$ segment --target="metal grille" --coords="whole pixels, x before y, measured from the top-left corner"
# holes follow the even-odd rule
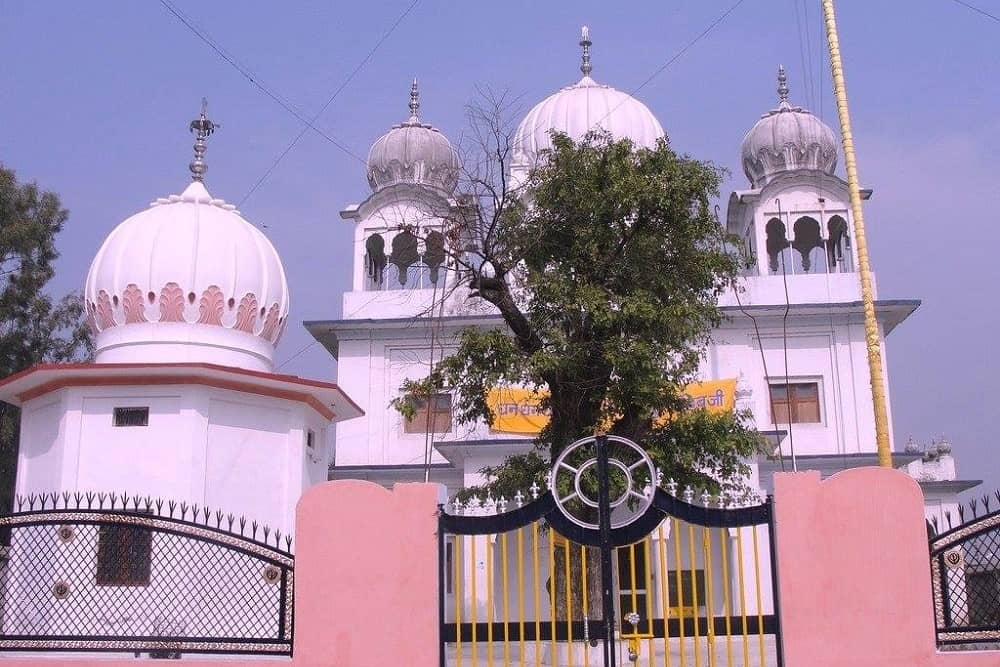
[[[255,653],[290,654],[292,634],[293,557],[286,551],[200,523],[136,512],[70,509],[33,511],[0,518],[0,526],[9,527],[0,622],[0,649],[81,650]]]
[[[691,492],[678,499],[676,487],[653,491],[652,506],[635,526],[613,531],[615,631],[619,665],[636,663],[677,667],[719,664],[765,666],[781,665],[778,617],[775,607],[770,499],[744,508],[713,498],[696,505]],[[454,503],[441,513],[441,571],[442,665],[453,667],[480,665],[567,665],[593,667],[603,664],[598,642],[604,637],[601,591],[594,586],[601,556],[586,530],[560,519],[552,494],[545,493],[525,504],[520,493],[516,501]]]
[[[1000,642],[1000,511],[978,517],[973,516],[971,521],[931,539],[931,567],[938,641],[940,645],[992,643]]]

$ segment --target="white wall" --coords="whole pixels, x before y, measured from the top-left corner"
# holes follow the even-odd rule
[[[64,449],[60,445],[62,437],[64,404],[62,396],[47,396],[29,406],[25,406],[22,412],[22,429],[19,447],[19,476],[24,476],[31,483],[17,490],[21,493],[46,493],[58,488],[65,454]]]
[[[124,492],[205,505],[267,524],[287,534],[294,526],[294,508],[303,490],[325,478],[329,455],[326,442],[327,420],[300,402],[196,385],[148,386],[71,387],[25,402],[22,422],[17,487],[18,494],[71,491]],[[148,427],[114,427],[113,408],[149,406]],[[306,434],[311,428],[315,434],[312,457],[306,453]]]
[[[81,423],[78,444],[79,458],[74,487],[82,490],[128,492],[138,491],[156,497],[181,499],[180,494],[189,495],[192,487],[197,451],[203,447],[204,436],[196,431],[189,408],[182,413],[182,396],[178,390],[142,389],[125,392],[117,389],[112,391],[120,396],[82,396]],[[115,407],[134,407],[149,406],[149,425],[145,427],[114,427],[112,414]]]

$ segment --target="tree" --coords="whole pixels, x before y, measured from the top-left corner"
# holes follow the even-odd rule
[[[593,131],[579,142],[555,133],[552,150],[517,189],[505,180],[511,144],[496,114],[474,113],[475,136],[487,139],[491,166],[474,165],[467,180],[473,203],[449,236],[467,241],[453,258],[466,288],[496,308],[506,327],[494,330],[468,329],[459,336],[456,350],[436,364],[426,379],[404,382],[396,407],[405,413],[416,399],[451,390],[458,422],[494,421],[486,398],[494,387],[519,386],[538,389],[551,418],[536,440],[536,451],[483,470],[487,484],[464,492],[509,497],[546,473],[552,460],[572,441],[600,430],[628,437],[643,446],[666,476],[711,492],[738,491],[748,470],[746,460],[760,450],[762,440],[741,414],[714,414],[690,408],[682,390],[694,377],[714,327],[723,320],[717,297],[735,282],[743,262],[711,209],[724,173],[714,165],[676,153],[665,138],[653,149],[637,148],[629,141]],[[560,618],[582,618],[582,609],[566,610],[556,597]],[[557,571],[557,592],[568,573]]]
[[[54,273],[54,263],[59,254],[55,246],[55,238],[69,217],[55,193],[40,190],[35,183],[23,184],[18,182],[13,171],[0,166],[0,377],[5,377],[42,362],[65,362],[89,357],[92,347],[89,330],[85,325],[83,303],[77,295],[68,295],[57,301],[44,291]],[[19,411],[12,405],[0,402],[0,511],[8,511],[11,506],[18,447]]]

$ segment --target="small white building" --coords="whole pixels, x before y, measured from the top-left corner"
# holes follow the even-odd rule
[[[191,182],[180,195],[161,197],[111,230],[93,259],[84,287],[88,320],[95,336],[95,361],[81,364],[42,364],[0,381],[0,399],[21,407],[22,413],[16,493],[21,496],[66,492],[123,493],[177,501],[243,516],[288,534],[293,530],[295,506],[304,489],[327,478],[327,432],[333,422],[359,416],[363,412],[336,384],[274,373],[274,350],[287,323],[289,292],[281,259],[269,240],[230,204],[209,194],[203,182],[205,141],[215,126],[203,115],[191,125],[197,136]]]

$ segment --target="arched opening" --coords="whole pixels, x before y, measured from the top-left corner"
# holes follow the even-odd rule
[[[791,245],[799,254],[801,258],[800,267],[805,272],[825,273],[827,269],[826,255],[824,251],[824,245],[820,232],[820,223],[810,216],[802,216],[796,220],[793,226],[794,240]]]
[[[852,256],[850,250],[850,238],[846,220],[838,215],[834,215],[827,221],[828,235],[826,246],[828,262],[831,272],[837,271],[839,266],[839,272],[848,272],[853,270]]]
[[[393,231],[372,233],[365,240],[365,278],[364,289],[370,291],[443,288],[449,270],[447,242],[443,232],[436,230],[429,231],[425,237],[418,236],[418,229],[403,228],[393,235]],[[387,245],[391,250],[387,253]]]
[[[779,256],[790,244],[786,236],[786,228],[783,222],[777,218],[773,218],[768,221],[765,228],[766,236],[766,249],[768,256],[770,272],[777,273],[779,268]]]

